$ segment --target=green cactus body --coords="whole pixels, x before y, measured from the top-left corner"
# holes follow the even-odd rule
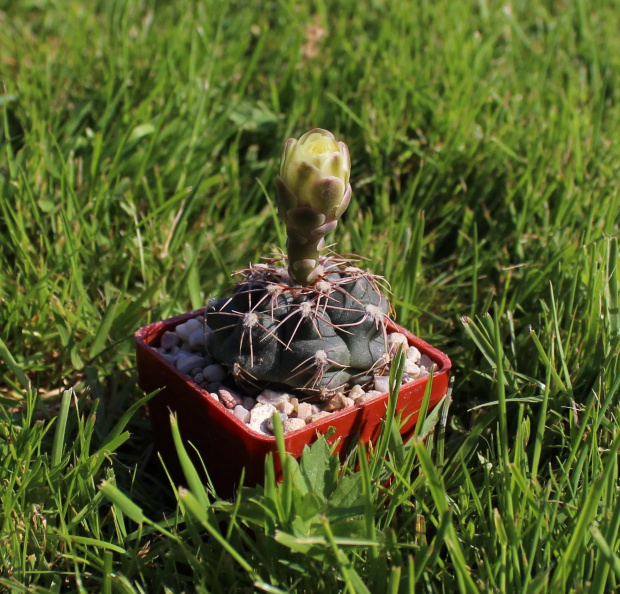
[[[387,341],[388,302],[378,287],[376,276],[353,267],[337,266],[327,257],[320,262],[328,273],[311,287],[293,286],[286,269],[272,265],[260,265],[241,272],[246,277],[236,288],[232,296],[211,302],[206,310],[207,324],[211,330],[207,335],[207,349],[213,357],[230,367],[238,384],[245,388],[259,390],[267,386],[298,390],[308,395],[325,396],[372,380],[372,372],[384,366]]]

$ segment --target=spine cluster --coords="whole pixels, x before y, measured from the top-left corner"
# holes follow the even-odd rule
[[[388,302],[380,288],[380,278],[353,265],[349,261],[337,255],[320,259],[321,276],[311,286],[299,286],[291,279],[283,259],[273,260],[238,272],[243,277],[231,296],[210,302],[206,309],[207,324],[211,331],[208,335],[207,350],[215,358],[230,368],[238,384],[247,390],[259,391],[266,387],[287,387],[315,397],[324,398],[336,392],[351,390],[351,386],[367,384],[388,362]]]

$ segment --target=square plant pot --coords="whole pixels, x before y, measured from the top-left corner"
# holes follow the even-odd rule
[[[148,404],[156,445],[173,479],[183,482],[170,427],[170,413],[176,412],[180,432],[198,469],[204,465],[219,495],[225,497],[233,494],[239,483],[243,467],[245,468],[244,483],[250,486],[263,483],[265,458],[270,451],[274,456],[277,478],[281,473],[275,438],[252,430],[190,378],[180,372],[155,349],[164,332],[174,330],[176,326],[204,313],[200,310],[144,326],[135,333],[139,384],[147,393],[162,389]],[[314,442],[319,434],[325,434],[333,427],[328,440],[342,457],[359,442],[374,443],[379,437],[382,421],[387,409],[388,397],[386,393],[360,404],[332,413],[297,430],[284,434],[286,451],[296,458],[300,457],[305,446]],[[392,321],[387,331],[398,331],[406,336],[411,346],[417,347],[421,354],[425,354],[435,363],[429,407],[430,412],[447,392],[451,362],[447,356]],[[401,385],[395,413],[405,420],[400,430],[405,441],[413,434],[429,377],[423,377]]]

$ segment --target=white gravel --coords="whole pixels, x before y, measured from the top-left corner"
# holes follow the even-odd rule
[[[272,415],[276,413],[280,415],[284,432],[296,431],[317,420],[325,418],[335,412],[358,405],[378,397],[389,391],[389,368],[382,370],[383,375],[375,375],[374,386],[365,389],[357,385],[352,387],[348,393],[336,393],[321,403],[311,403],[299,400],[298,396],[286,392],[265,389],[256,397],[241,394],[227,385],[230,381],[229,369],[208,357],[205,351],[205,333],[211,331],[204,325],[204,317],[200,316],[177,326],[174,331],[165,331],[161,337],[158,351],[182,373],[191,377],[194,381],[208,392],[211,398],[221,403],[252,430],[265,435],[273,435]],[[427,376],[438,367],[426,354],[422,355],[416,347],[408,345],[407,337],[400,333],[390,333],[388,337],[389,352],[392,357],[401,346],[405,349],[406,356],[403,379],[404,383]]]

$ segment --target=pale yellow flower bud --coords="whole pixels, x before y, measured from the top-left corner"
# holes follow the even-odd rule
[[[277,180],[277,193],[279,213],[286,224],[288,237],[287,245],[290,277],[301,284],[309,284],[320,276],[319,252],[325,244],[324,236],[335,228],[338,220],[349,204],[351,193],[350,180],[350,156],[346,144],[337,141],[331,132],[317,128],[306,133],[297,140],[292,138],[285,143],[282,156],[280,175]]]
[[[311,207],[325,213],[340,203],[347,189],[350,175],[350,159],[348,149],[344,143],[336,141],[332,133],[322,129],[313,129],[300,137],[299,140],[289,138],[284,147],[280,172],[280,178],[295,198],[296,206]]]

